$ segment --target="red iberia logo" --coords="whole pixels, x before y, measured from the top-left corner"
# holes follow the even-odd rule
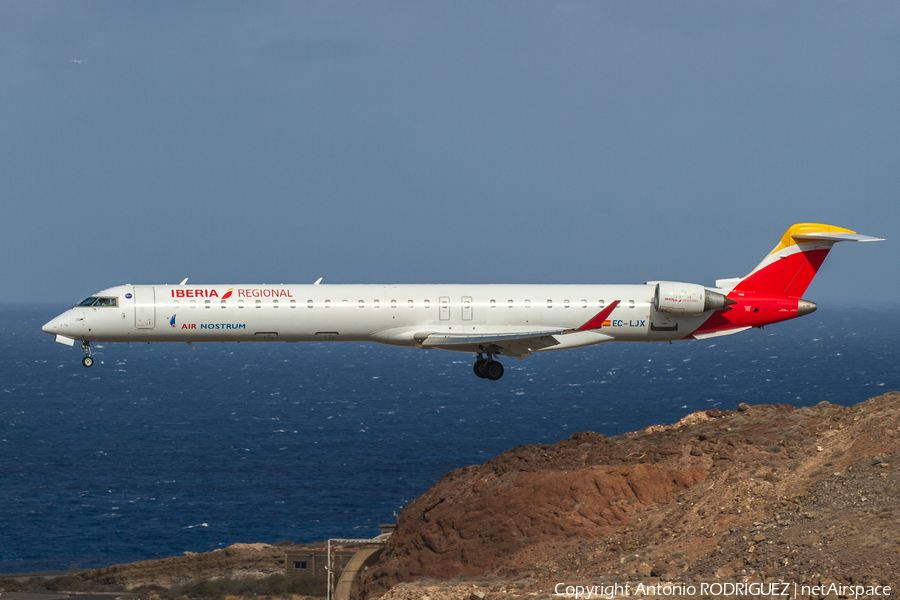
[[[222,300],[229,299],[236,292],[234,287],[229,288],[221,297],[215,288],[187,288],[180,286],[175,286],[170,291],[171,298],[218,298]],[[273,298],[284,297],[293,298],[290,289],[278,287],[272,288],[237,288],[236,296],[240,298]]]
[[[215,289],[208,289],[184,288],[179,286],[175,288],[171,289],[171,297],[176,298],[218,298],[219,296]]]

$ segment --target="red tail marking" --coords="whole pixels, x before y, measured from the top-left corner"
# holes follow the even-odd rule
[[[768,265],[740,282],[729,297],[735,292],[784,295],[797,298],[802,296],[810,284],[831,248],[819,249],[794,253]]]
[[[600,329],[603,325],[603,323],[621,301],[615,300],[607,307],[587,322],[578,328],[578,331],[583,331],[587,330]]]
[[[716,312],[693,333],[706,333],[748,326],[758,327],[798,317],[798,301],[810,284],[831,248],[820,248],[811,251],[794,253],[768,265],[744,279],[728,294],[728,298],[737,302],[726,311]]]

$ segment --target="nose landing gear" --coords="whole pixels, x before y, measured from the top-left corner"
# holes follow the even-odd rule
[[[84,341],[80,347],[84,349],[86,356],[82,359],[82,363],[84,367],[90,367],[94,364],[94,359],[92,358],[93,350],[91,345],[89,341]]]
[[[502,364],[495,360],[493,354],[488,354],[488,358],[484,358],[483,353],[479,353],[473,367],[474,373],[480,378],[485,378],[491,380],[498,380],[503,376],[504,370]]]

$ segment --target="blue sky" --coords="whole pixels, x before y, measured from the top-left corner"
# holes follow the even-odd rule
[[[328,283],[629,283],[661,278],[712,284],[716,278],[745,275],[795,222],[824,222],[889,239],[879,244],[842,244],[833,252],[805,297],[824,305],[897,306],[900,210],[900,6],[895,2],[342,2],[11,2],[0,3],[0,248],[3,258],[0,292],[5,299],[73,302],[105,287],[127,283],[258,283],[311,282],[321,276]]]

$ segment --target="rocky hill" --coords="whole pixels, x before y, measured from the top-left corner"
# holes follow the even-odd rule
[[[621,582],[782,581],[812,585],[824,582],[892,585],[900,591],[900,516],[895,497],[900,488],[900,393],[894,392],[848,408],[827,403],[800,409],[782,405],[741,406],[732,412],[707,411],[690,415],[673,425],[657,426],[611,438],[595,433],[577,433],[555,444],[518,447],[483,464],[452,471],[403,511],[396,531],[379,562],[362,577],[359,598],[491,598],[501,590],[504,597],[551,597],[557,582]]]
[[[794,582],[803,585],[889,585],[900,592],[900,514],[896,500],[900,487],[900,393],[893,392],[848,408],[826,403],[803,409],[782,405],[738,406],[736,410],[697,412],[672,425],[660,425],[611,438],[586,431],[554,444],[519,446],[483,464],[452,471],[402,511],[397,529],[377,564],[363,573],[357,597],[369,600],[474,600],[498,598],[554,598],[557,584],[637,583]],[[77,574],[82,583],[132,588],[143,585],[175,585],[193,579],[275,573],[283,570],[283,551],[275,546],[237,545],[210,553],[123,565]],[[801,593],[796,598],[838,598],[843,594]]]

